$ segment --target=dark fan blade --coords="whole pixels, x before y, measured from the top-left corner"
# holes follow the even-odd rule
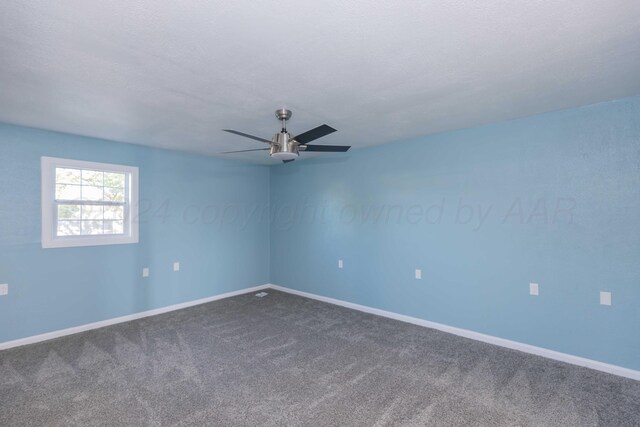
[[[271,140],[269,140],[259,137],[237,131],[228,129],[223,129],[223,131],[246,137],[252,139],[271,144]]]
[[[271,149],[269,148],[264,148],[260,149],[252,149],[244,150],[230,151],[218,153],[221,154],[238,153],[242,152],[261,151],[266,151]]]
[[[292,162],[296,159],[291,159],[287,160],[283,160],[283,163],[287,163]]]
[[[322,125],[301,134],[296,136],[294,139],[300,144],[305,144],[312,141],[327,135],[336,131],[337,130],[325,124]]]
[[[350,146],[323,145],[322,145],[306,145],[306,148],[304,148],[304,151],[311,152],[345,152],[349,150]],[[304,147],[300,147],[301,149]]]

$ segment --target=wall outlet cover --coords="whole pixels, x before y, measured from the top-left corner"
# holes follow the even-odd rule
[[[142,276],[145,277],[149,277],[150,272],[149,269],[150,268],[145,267],[144,269],[143,267]]]
[[[611,292],[603,291],[601,291],[600,294],[600,304],[603,305],[610,306],[612,303]]]
[[[343,268],[343,260],[338,260],[338,268]]]
[[[178,262],[174,262],[173,265],[173,271],[179,271],[180,269],[180,263]]]
[[[529,285],[529,289],[530,295],[537,296],[539,295],[539,287],[538,283],[530,283]]]
[[[415,272],[415,279],[422,279],[422,273],[421,269],[416,269]]]
[[[0,284],[0,296],[3,296],[8,294],[8,284]]]

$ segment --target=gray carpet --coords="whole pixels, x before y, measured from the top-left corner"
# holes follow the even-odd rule
[[[23,347],[0,352],[0,426],[168,426],[252,426],[256,425],[319,426],[357,425],[364,426],[400,425],[415,426],[482,425],[493,426],[640,426],[640,382],[629,380],[469,340],[452,335],[270,290],[266,298],[244,295],[183,310]]]

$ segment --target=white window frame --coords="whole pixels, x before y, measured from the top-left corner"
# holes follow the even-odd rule
[[[56,248],[124,244],[138,243],[139,238],[138,215],[138,168],[130,166],[92,162],[42,156],[41,163],[42,245],[43,248]],[[126,184],[127,188],[125,201],[124,228],[125,234],[101,235],[56,236],[57,224],[57,205],[55,200],[56,188],[56,171],[57,167],[64,168],[97,170],[105,172],[122,173],[126,174],[127,180]]]

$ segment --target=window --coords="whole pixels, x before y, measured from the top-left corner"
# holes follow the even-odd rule
[[[42,248],[50,248],[134,243],[138,243],[137,209],[138,203],[138,168],[118,165],[45,157],[41,158],[42,175]]]

